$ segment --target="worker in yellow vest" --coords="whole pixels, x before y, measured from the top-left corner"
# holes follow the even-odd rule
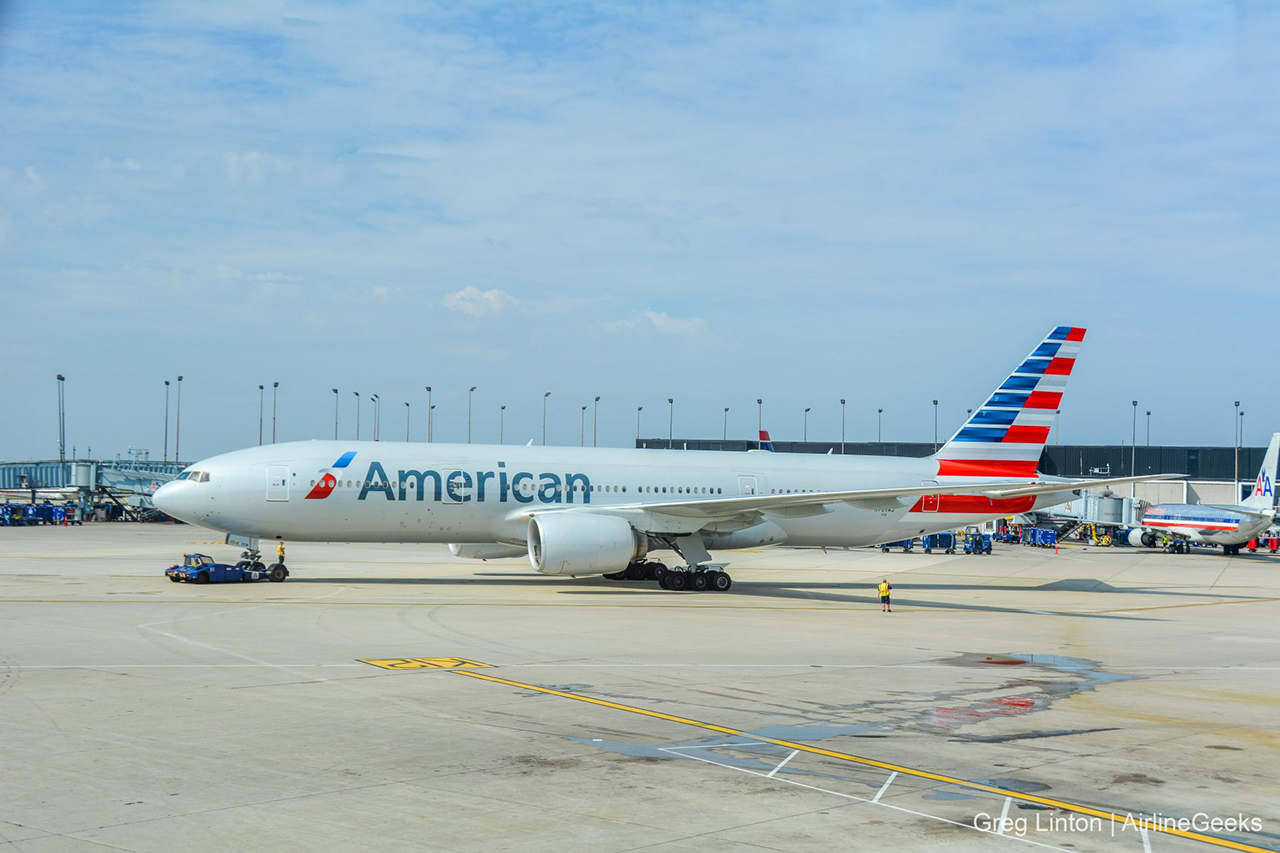
[[[285,563],[285,544],[282,539],[279,543],[277,551],[278,557],[277,562],[282,565]]]
[[[879,595],[882,606],[882,612],[891,612],[890,599],[890,591],[892,587],[886,579],[883,579],[878,586]]]

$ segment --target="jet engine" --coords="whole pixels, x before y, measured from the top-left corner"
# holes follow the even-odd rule
[[[1141,529],[1134,529],[1129,531],[1127,538],[1129,546],[1152,548],[1156,547],[1156,539],[1154,535]]]
[[[603,574],[624,570],[631,562],[644,558],[647,553],[647,536],[638,532],[625,520],[614,516],[576,512],[554,512],[534,516],[529,525],[528,552],[531,564],[537,571],[545,574],[573,576]]]
[[[527,548],[516,545],[509,545],[501,543],[450,543],[449,548],[452,554],[458,558],[485,560],[518,557],[526,554]]]

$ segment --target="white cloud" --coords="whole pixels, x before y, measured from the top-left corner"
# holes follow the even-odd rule
[[[290,164],[286,159],[254,151],[244,153],[228,152],[223,154],[223,166],[228,179],[235,185],[257,186],[262,184],[270,172],[282,172],[290,170]]]
[[[446,295],[442,300],[445,307],[462,312],[474,317],[496,314],[516,304],[517,300],[509,294],[499,289],[482,291],[473,286],[468,286],[460,290]]]
[[[138,160],[130,159],[116,160],[109,158],[103,158],[97,163],[97,168],[101,171],[141,171],[142,167]]]
[[[597,328],[607,332],[632,331],[654,332],[665,336],[693,338],[705,336],[710,333],[710,327],[704,319],[699,317],[683,318],[673,317],[666,313],[647,310],[631,318],[598,324]]]

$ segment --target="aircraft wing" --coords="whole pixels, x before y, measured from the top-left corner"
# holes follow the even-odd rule
[[[938,494],[979,494],[996,500],[1070,491],[1150,480],[1175,478],[1181,475],[1147,475],[1135,477],[1061,481],[1000,481],[964,484],[934,484],[897,488],[700,498],[681,501],[659,501],[603,506],[558,507],[528,511],[527,515],[573,509],[602,512],[641,511],[686,518],[723,519],[749,513],[801,516],[825,512],[824,506],[842,502],[864,509],[898,509],[904,505],[903,500]]]

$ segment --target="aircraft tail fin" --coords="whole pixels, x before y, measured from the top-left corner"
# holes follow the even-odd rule
[[[1268,511],[1272,509],[1275,504],[1275,483],[1277,475],[1277,463],[1280,459],[1280,432],[1272,435],[1251,495],[1243,501],[1243,506],[1251,509]]]
[[[759,449],[763,451],[772,452],[775,450],[774,445],[767,430],[761,429],[759,432]]]
[[[1042,450],[1047,439],[1086,330],[1080,327],[1058,326],[1049,333],[934,456],[939,464],[938,476],[997,477],[1034,477]]]

